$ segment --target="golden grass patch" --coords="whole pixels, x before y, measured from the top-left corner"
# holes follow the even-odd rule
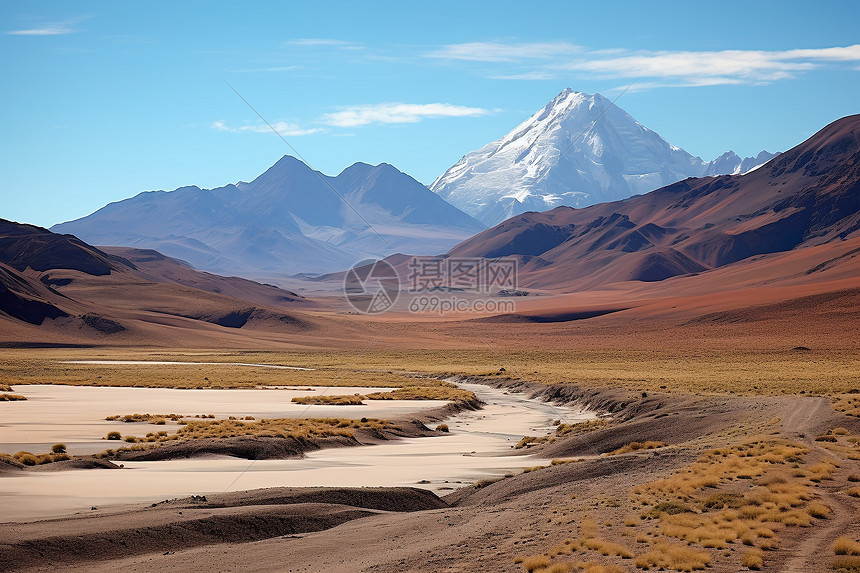
[[[753,550],[754,551],[749,551],[744,554],[741,559],[741,565],[752,570],[759,570],[764,566],[764,561],[762,552]]]
[[[52,453],[39,454],[35,454],[25,451],[20,451],[10,456],[23,465],[28,466],[42,465],[62,461],[69,460],[70,456],[65,453],[65,451]]]
[[[562,423],[556,420],[554,434],[546,436],[524,436],[515,446],[516,449],[520,449],[546,443],[553,443],[561,437],[574,434],[586,433],[605,428],[611,424],[611,421],[606,419],[597,419],[571,424]]]
[[[84,357],[91,359],[245,363],[286,365],[316,368],[310,371],[285,370],[244,366],[196,365],[162,367],[127,365],[62,364],[82,357],[79,349],[8,350],[0,367],[0,379],[18,384],[59,384],[123,386],[252,388],[270,386],[406,386],[418,381],[403,370],[439,377],[455,373],[475,376],[487,373],[488,365],[506,366],[505,376],[550,384],[575,382],[584,386],[620,387],[638,391],[732,394],[786,394],[843,395],[857,399],[859,391],[856,374],[860,369],[860,355],[850,350],[821,350],[810,354],[783,350],[708,350],[668,349],[660,350],[616,349],[577,351],[575,361],[568,350],[505,348],[503,365],[495,352],[485,349],[404,350],[371,350],[358,356],[350,350],[300,350],[285,352],[234,351],[189,353],[164,351],[93,350]]]
[[[442,381],[436,381],[425,385],[421,384],[415,383],[397,388],[389,392],[378,392],[365,395],[364,398],[370,400],[436,400],[459,401],[471,401],[476,399],[475,394],[470,391],[464,390],[451,383]]]
[[[657,449],[658,448],[664,447],[668,444],[660,441],[643,441],[645,442],[634,441],[606,454],[607,456],[618,455],[643,450]]]
[[[709,566],[711,558],[708,552],[695,549],[685,545],[663,541],[658,541],[654,545],[652,550],[635,557],[634,563],[636,567],[644,570],[657,569],[685,572],[701,570]]]
[[[833,548],[835,555],[845,555],[860,556],[860,542],[852,539],[846,536],[841,536],[836,541]]]
[[[529,473],[547,468],[550,466],[540,465],[536,465],[538,466],[534,466],[523,468],[522,473]]]
[[[28,399],[25,396],[13,394],[4,393],[0,393],[0,402],[5,401],[24,401]]]
[[[657,520],[658,536],[675,539],[707,549],[727,549],[736,542],[757,548],[746,555],[758,555],[757,551],[777,549],[781,541],[776,531],[784,527],[809,527],[818,519],[825,519],[832,510],[822,503],[814,501],[813,484],[829,477],[838,465],[836,461],[828,459],[809,464],[803,464],[803,456],[809,452],[805,446],[776,439],[753,441],[706,452],[697,461],[665,478],[634,488],[631,501],[643,508],[642,518]]]
[[[294,403],[305,405],[363,405],[363,396],[359,395],[333,395],[329,396],[323,395],[309,396],[294,397],[290,400]]]
[[[607,559],[631,559],[637,568],[646,570],[695,571],[712,566],[714,560],[734,560],[734,568],[760,569],[765,566],[765,552],[780,548],[780,533],[786,528],[811,526],[818,520],[828,518],[831,509],[815,499],[813,487],[817,480],[827,479],[839,464],[835,459],[804,461],[810,449],[802,444],[774,438],[762,438],[707,451],[694,462],[660,479],[634,487],[627,504],[639,508],[640,514],[628,514],[623,520],[624,526],[635,529],[612,530],[608,520],[603,531],[593,519],[586,517],[580,521],[578,537],[565,543],[573,551],[599,552]],[[568,552],[560,549],[550,552],[549,556],[557,557]],[[622,543],[612,537],[619,535],[630,540]],[[602,506],[599,499],[593,505]],[[746,546],[745,552],[736,550]]]
[[[624,525],[627,527],[634,527],[640,524],[640,517],[636,515],[629,515],[624,518]]]
[[[292,438],[302,440],[338,436],[353,437],[355,430],[366,429],[377,431],[383,431],[392,422],[373,418],[363,418],[359,420],[331,418],[309,419],[284,418],[286,419],[265,419],[249,421],[234,419],[212,420],[182,420],[180,428],[173,433],[164,432],[151,432],[142,437],[134,436],[126,436],[122,438],[127,442],[136,444],[135,449],[160,446],[167,442],[203,439],[220,439],[242,437]],[[120,440],[119,432],[110,432],[107,439]],[[113,451],[109,450],[99,455],[103,457],[112,457]]]
[[[543,569],[551,565],[551,560],[548,556],[540,555],[538,556],[532,556],[521,558],[518,562],[521,563],[527,572],[532,573],[540,569]]]
[[[852,556],[846,556],[835,559],[830,567],[839,573],[860,573],[860,558]]]
[[[603,418],[591,420],[570,424],[564,423],[557,424],[555,432],[556,436],[562,436],[570,434],[579,434],[586,433],[605,428],[611,424],[610,420]]]
[[[860,417],[860,394],[856,393],[852,393],[850,394],[837,394],[831,397],[833,402],[833,406],[836,411],[841,412],[849,416]]]
[[[817,519],[825,519],[831,512],[831,508],[821,503],[815,502],[807,505],[806,509],[810,516]]]
[[[132,413],[134,414],[118,415],[113,415],[105,418],[106,421],[120,421],[126,423],[154,423],[163,422],[166,420],[170,420],[175,422],[181,420],[184,416],[172,413],[167,414]]]
[[[581,546],[588,550],[596,551],[606,556],[616,556],[625,559],[629,559],[633,558],[633,553],[629,551],[626,547],[620,544],[590,536],[582,541]]]

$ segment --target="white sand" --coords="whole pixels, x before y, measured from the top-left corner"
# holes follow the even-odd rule
[[[54,385],[15,385],[14,392],[28,397],[26,401],[0,402],[0,452],[13,453],[23,450],[39,453],[47,452],[54,443],[65,443],[72,454],[96,453],[117,446],[117,442],[108,442],[102,439],[111,431],[138,436],[158,430],[175,431],[177,425],[170,423],[162,427],[146,423],[105,422],[107,416],[136,413],[195,415],[211,414],[219,418],[253,416],[257,418],[302,417],[340,417],[357,419],[363,417],[390,418],[438,406],[444,402],[424,400],[367,400],[366,405],[350,406],[304,405],[291,403],[293,397],[313,395],[340,395],[393,390],[389,388],[346,387],[314,387],[275,389],[226,390],[196,390],[70,386]]]
[[[312,453],[302,460],[249,461],[229,458],[126,463],[124,470],[94,470],[31,474],[0,478],[0,521],[14,521],[90,511],[91,507],[117,503],[152,502],[180,496],[281,486],[412,486],[425,487],[442,494],[486,477],[499,476],[549,461],[530,457],[506,455],[523,435],[541,435],[551,432],[551,420],[558,419],[568,423],[594,417],[589,413],[525,399],[522,395],[512,394],[478,385],[462,385],[478,394],[488,405],[481,411],[464,413],[448,420],[450,436],[406,439],[374,446],[330,449]]]

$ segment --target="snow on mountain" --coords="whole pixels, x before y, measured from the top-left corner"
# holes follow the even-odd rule
[[[567,88],[543,108],[502,138],[466,155],[436,180],[429,188],[443,198],[488,226],[524,211],[542,211],[562,205],[578,207],[620,199],[647,192],[691,176],[746,172],[764,163],[774,155],[763,152],[756,158],[742,159],[731,151],[712,162],[706,162],[667,142],[655,132],[641,125],[622,109],[600,94],[590,95]]]
[[[414,254],[439,254],[484,228],[479,222],[441,199],[412,177],[385,163],[375,166],[357,162],[335,177],[316,172],[295,157],[285,156],[255,180],[210,190],[191,186],[170,191],[143,192],[131,198],[108,205],[87,217],[53,226],[54,232],[71,233],[93,244],[156,249],[172,257],[183,259],[201,270],[262,278],[298,273],[320,273],[341,270],[366,257],[382,257],[399,252]]]

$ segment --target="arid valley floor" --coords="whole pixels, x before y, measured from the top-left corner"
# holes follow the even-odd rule
[[[600,414],[599,423],[559,424],[553,433],[518,451],[554,461],[525,471],[469,485],[440,496],[409,488],[268,489],[233,493],[200,492],[205,498],[170,499],[159,503],[101,507],[72,517],[1,524],[0,560],[4,570],[270,571],[275,563],[280,571],[631,571],[644,569],[738,571],[749,567],[772,571],[801,572],[857,567],[860,497],[860,420],[855,395],[860,389],[857,320],[860,296],[855,288],[790,299],[714,301],[723,314],[697,320],[683,311],[618,313],[585,320],[534,322],[369,320],[332,317],[368,334],[353,341],[315,336],[292,337],[289,351],[258,350],[229,332],[217,350],[206,333],[205,344],[185,349],[85,344],[78,348],[6,348],[0,381],[12,385],[39,384],[250,388],[284,385],[402,386],[457,377],[563,404],[574,404]],[[350,428],[352,438],[369,443],[423,434],[457,411],[457,406],[395,422],[396,430],[372,435]],[[317,370],[219,369],[204,365],[170,368],[67,363],[76,360],[212,362],[294,365]],[[85,464],[78,459],[22,469],[7,464],[6,475]],[[684,307],[678,300],[657,307]]]

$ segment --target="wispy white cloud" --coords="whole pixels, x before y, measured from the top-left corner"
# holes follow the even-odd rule
[[[496,63],[505,68],[488,76],[492,79],[511,80],[543,80],[569,78],[572,72],[582,77],[603,79],[620,78],[633,80],[649,89],[656,87],[697,87],[718,85],[763,84],[795,78],[806,72],[827,67],[839,66],[848,70],[856,70],[856,63],[860,62],[860,45],[775,51],[755,50],[683,51],[651,51],[614,48],[595,50],[588,50],[567,42],[527,43],[474,42],[443,46],[425,55],[429,57],[452,60]]]
[[[582,51],[582,47],[566,42],[525,43],[476,42],[449,44],[425,54],[426,57],[441,59],[492,62],[510,62],[531,59],[545,59],[568,55]]]
[[[860,45],[856,44],[850,46],[813,49],[800,49],[788,50],[782,53],[784,57],[795,59],[795,58],[804,59],[839,61],[860,61]]]
[[[588,72],[599,77],[650,78],[672,78],[681,80],[684,85],[712,85],[730,83],[762,83],[791,78],[797,74],[814,68],[815,64],[809,61],[791,57],[785,52],[774,52],[739,50],[727,50],[710,52],[643,52],[615,57],[576,60],[557,65],[557,69]]]
[[[232,126],[221,120],[212,122],[210,127],[215,130],[233,133],[272,133],[272,127],[282,136],[301,136],[327,132],[335,136],[354,136],[355,132],[332,131],[331,128],[352,128],[375,124],[415,123],[428,118],[463,117],[476,117],[493,113],[494,110],[443,103],[413,104],[394,102],[368,105],[347,106],[337,111],[321,115],[314,123],[324,126],[309,128],[293,123],[279,121],[268,125],[261,123]]]
[[[445,103],[413,104],[392,102],[369,105],[350,106],[335,112],[324,114],[321,119],[322,123],[337,127],[354,127],[372,124],[415,123],[427,118],[460,117],[474,117],[488,115],[491,111],[486,109]]]
[[[284,122],[276,122],[271,124],[271,129],[268,125],[260,124],[237,126],[229,126],[223,121],[218,120],[212,123],[211,127],[216,130],[234,133],[242,133],[246,132],[257,133],[272,133],[273,127],[282,137],[310,135],[324,131],[319,128],[302,128],[296,124]]]
[[[51,36],[71,34],[79,31],[75,26],[88,18],[84,17],[78,17],[69,20],[45,23],[36,27],[16,30],[7,31],[6,35],[33,36]]]

